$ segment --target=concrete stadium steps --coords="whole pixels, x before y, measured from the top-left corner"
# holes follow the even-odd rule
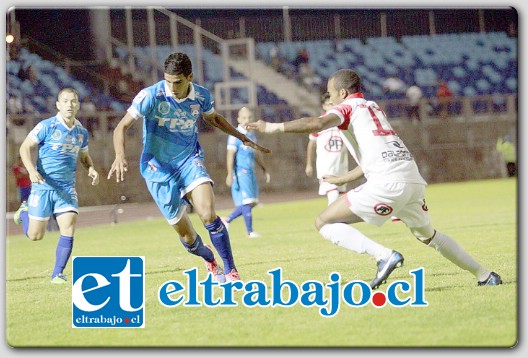
[[[255,60],[254,75],[257,84],[263,86],[269,91],[286,100],[289,105],[304,109],[315,114],[320,112],[320,108],[318,94],[312,93],[307,90],[302,86],[297,84],[296,82],[277,72],[272,68],[260,60]],[[242,73],[245,77],[250,78],[250,73],[249,62],[242,60],[230,60],[229,65],[236,71]]]

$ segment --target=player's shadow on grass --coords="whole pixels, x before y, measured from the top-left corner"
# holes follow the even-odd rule
[[[38,280],[45,279],[49,280],[51,277],[51,275],[49,274],[42,274],[44,275],[37,276],[33,276],[20,278],[10,279],[6,279],[6,283],[13,282],[13,283],[18,282],[23,282],[33,280]]]
[[[167,273],[173,273],[182,272],[190,268],[174,267],[169,269],[168,269],[150,270],[146,270],[146,275],[162,274]]]
[[[427,284],[427,275],[425,278],[425,292],[440,292],[448,290],[464,288],[473,287],[478,287],[476,280],[471,280],[472,286],[468,286],[467,280],[463,279],[456,279],[450,280],[450,285],[436,285],[433,287]],[[462,272],[447,272],[429,273],[429,276],[437,277],[446,276],[452,277],[457,276],[467,276],[467,272],[460,271]],[[503,279],[503,284],[510,284],[515,283],[513,280],[507,281]]]
[[[259,261],[251,261],[250,263],[244,264],[237,264],[237,267],[252,266],[265,264],[272,263],[285,263],[296,262],[300,260],[297,258],[293,258],[289,259],[281,257],[273,260]],[[322,259],[320,260],[327,258],[326,256],[313,256],[309,257],[305,256],[302,259],[303,261],[315,259]]]

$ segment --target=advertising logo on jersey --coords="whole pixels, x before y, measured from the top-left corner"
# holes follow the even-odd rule
[[[170,111],[170,104],[166,101],[161,101],[158,106],[158,111],[160,114],[165,115],[169,113]]]
[[[200,112],[200,104],[192,104],[194,105],[190,105],[190,109],[191,115],[195,117],[199,116]]]
[[[60,130],[54,130],[51,136],[52,139],[57,141],[61,139],[62,134]]]
[[[72,327],[77,328],[143,328],[145,324],[145,272],[144,257],[134,256],[77,256],[72,259],[73,278],[72,289]]]
[[[386,216],[392,213],[393,212],[393,208],[389,205],[384,203],[379,203],[374,206],[374,210],[377,214],[382,216]]]
[[[341,152],[341,151],[343,147],[343,140],[338,136],[332,136],[328,141],[325,146],[325,149],[330,152]]]

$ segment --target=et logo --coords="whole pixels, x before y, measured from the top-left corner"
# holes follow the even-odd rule
[[[72,262],[73,279],[72,294],[72,328],[143,328],[145,312],[145,273],[144,257],[108,256],[75,256]]]

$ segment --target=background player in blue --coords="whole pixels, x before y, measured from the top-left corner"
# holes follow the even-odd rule
[[[255,162],[260,166],[266,177],[266,183],[270,183],[270,175],[266,169],[264,163],[261,153],[245,145],[237,138],[230,135],[227,142],[227,170],[226,185],[231,188],[232,196],[235,206],[235,208],[231,214],[223,219],[225,225],[228,226],[230,222],[242,215],[244,219],[249,238],[257,238],[261,235],[253,231],[252,208],[258,204],[258,184],[255,169]],[[254,117],[252,111],[245,107],[239,110],[237,120],[239,124],[237,130],[244,134],[254,142],[256,142],[256,135],[254,131],[247,131],[243,126],[254,121]]]
[[[57,245],[55,266],[52,275],[51,283],[66,283],[67,281],[63,273],[72,251],[74,234],[78,213],[78,200],[75,186],[77,159],[88,170],[88,174],[92,179],[92,185],[97,185],[99,181],[99,175],[88,152],[88,132],[76,118],[76,114],[80,108],[79,96],[75,89],[67,88],[59,91],[57,104],[58,114],[37,124],[25,139],[20,148],[20,155],[23,163],[28,171],[32,184],[31,194],[28,199],[28,204],[24,202],[15,214],[14,221],[18,224],[23,224],[24,232],[29,239],[33,241],[41,240],[44,236],[48,220],[54,214],[60,230],[60,238]],[[38,145],[38,157],[35,165],[31,152]]]
[[[197,121],[202,115],[205,121],[228,134],[236,136],[247,145],[265,152],[270,151],[257,145],[230,125],[227,120],[215,111],[212,96],[206,88],[193,83],[192,63],[185,53],[173,53],[167,57],[164,63],[164,80],[144,89],[137,94],[127,112],[115,128],[113,140],[116,157],[108,174],[108,179],[115,173],[117,182],[123,181],[128,165],[125,156],[125,131],[137,120],[143,118],[143,149],[140,160],[140,171],[154,200],[169,223],[180,236],[180,240],[189,253],[202,257],[206,262],[207,268],[218,282],[240,280],[233,258],[228,232],[215,211],[212,181],[205,169],[203,152],[198,141],[198,130]],[[197,234],[186,212],[186,207],[190,203],[208,231],[212,242],[223,261],[224,271],[219,267],[212,251]]]

